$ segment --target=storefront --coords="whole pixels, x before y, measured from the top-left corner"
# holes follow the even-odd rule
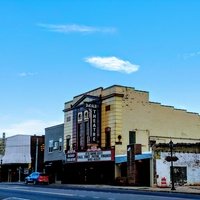
[[[123,185],[131,185],[146,186],[150,186],[150,181],[151,175],[150,168],[152,156],[152,154],[151,152],[147,152],[149,153],[145,153],[136,155],[133,156],[134,159],[132,163],[132,169],[130,169],[129,164],[129,162],[127,158],[127,155],[119,155],[115,157],[115,162],[117,170],[118,171],[120,176],[116,178],[116,184]],[[130,178],[134,178],[134,182],[131,182]],[[130,174],[128,173],[132,173],[134,177],[130,177]],[[131,170],[131,172],[128,171]]]
[[[85,184],[110,184],[114,183],[115,177],[115,172],[114,149],[110,150],[103,151],[99,149],[98,150],[94,150],[83,152],[77,152],[69,151],[66,155],[66,162],[64,166],[64,172],[63,183]]]

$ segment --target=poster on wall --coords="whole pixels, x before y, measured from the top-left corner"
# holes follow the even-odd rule
[[[77,156],[76,152],[70,152],[66,153],[66,162],[76,162],[77,161],[76,156]]]

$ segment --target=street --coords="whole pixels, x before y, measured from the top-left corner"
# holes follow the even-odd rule
[[[50,185],[51,186],[45,186],[41,185],[39,186],[35,186],[31,184],[27,185],[21,184],[8,184],[0,183],[0,199],[9,200],[39,200],[55,200],[59,199],[75,200],[129,200],[133,199],[142,200],[165,200],[170,199],[177,200],[196,199],[200,199],[200,196],[196,195],[176,194],[160,192],[153,192],[141,191],[139,192],[135,190],[134,191],[126,190],[128,191],[118,189],[112,190],[113,189],[105,190],[107,189],[102,190],[87,188],[82,189],[76,188],[66,188],[60,187],[54,188]]]

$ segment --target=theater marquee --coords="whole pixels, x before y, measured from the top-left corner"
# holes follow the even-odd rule
[[[114,154],[112,150],[107,150],[109,151],[94,151],[82,152],[78,152],[77,155],[77,162],[84,162],[99,161],[114,161]]]
[[[66,153],[66,163],[75,162],[89,162],[106,161],[114,161],[114,150],[109,150],[105,151],[99,150],[101,151],[95,151],[79,152],[75,153],[75,152]]]

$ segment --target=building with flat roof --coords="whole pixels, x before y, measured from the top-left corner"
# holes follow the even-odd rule
[[[44,169],[44,152],[42,148],[44,144],[44,134],[43,136],[39,136],[23,135],[18,134],[10,137],[5,138],[5,150],[4,154],[1,158],[1,171],[0,169],[1,175],[1,181],[9,182],[24,181],[24,178],[30,173],[34,171],[37,171],[42,172]]]
[[[64,124],[60,124],[58,125],[57,125],[45,128],[45,146],[48,147],[44,149],[44,154],[45,170],[47,174],[48,174],[50,178],[50,182],[54,182],[57,183],[61,182],[63,173],[62,166],[62,165],[65,160],[65,152],[63,148],[64,140]]]
[[[64,148],[66,152],[66,158],[64,168],[64,182],[71,183],[112,183],[121,177],[127,177],[128,183],[136,185],[152,185],[154,178],[154,168],[151,153],[152,146],[157,143],[169,143],[170,139],[175,143],[194,143],[199,142],[200,124],[200,117],[198,113],[194,113],[168,106],[155,102],[149,101],[149,92],[134,89],[136,88],[117,85],[106,88],[100,87],[76,96],[72,100],[65,103],[64,112]]]

